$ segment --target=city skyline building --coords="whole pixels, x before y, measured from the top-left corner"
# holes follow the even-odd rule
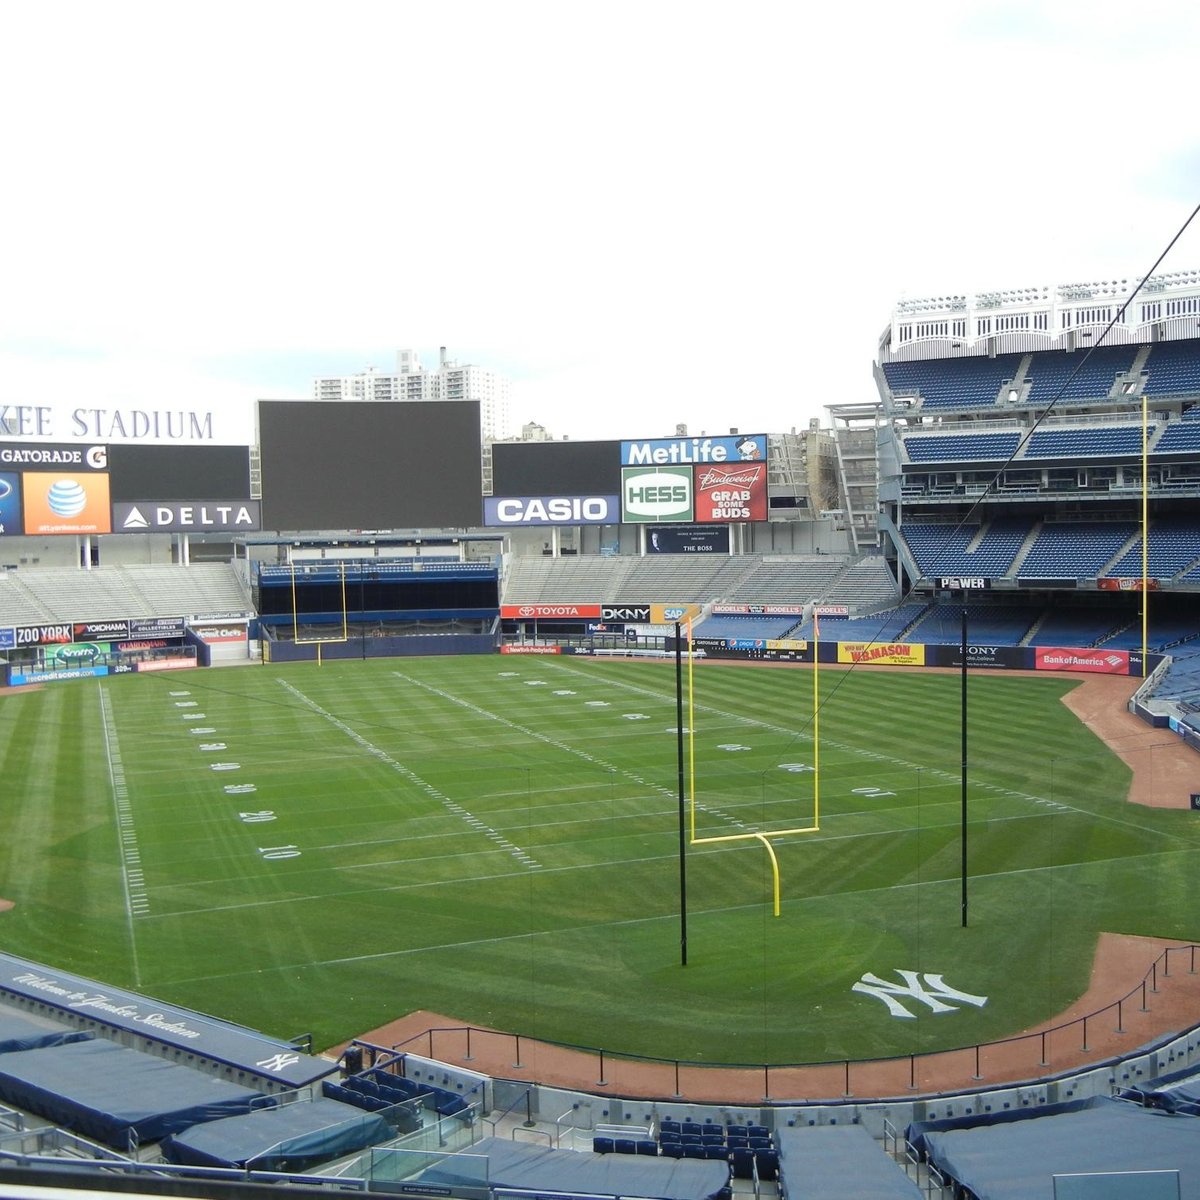
[[[372,366],[361,372],[339,376],[323,376],[314,380],[314,398],[318,400],[392,402],[447,400],[479,401],[480,406],[481,439],[486,441],[508,437],[511,382],[507,377],[489,368],[474,364],[462,364],[448,357],[445,346],[439,348],[439,362],[435,369],[426,368],[421,362],[419,352],[414,349],[398,350],[395,372],[386,372]]]

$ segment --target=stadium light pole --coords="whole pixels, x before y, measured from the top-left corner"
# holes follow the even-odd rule
[[[967,590],[960,591],[961,603],[961,705],[961,901],[961,926],[966,929],[968,922],[968,839],[967,806],[968,735],[967,712],[967,661],[968,637]]]
[[[687,912],[686,889],[686,837],[684,731],[682,673],[682,639],[681,622],[674,623],[675,636],[677,735],[678,809],[679,833],[680,911],[680,942],[681,966],[687,966]]]

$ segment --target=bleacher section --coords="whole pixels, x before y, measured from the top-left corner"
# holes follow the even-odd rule
[[[995,520],[984,526],[966,525],[906,523],[902,532],[923,576],[950,575],[967,575],[994,578],[1006,576],[1017,554],[1032,529],[1032,520]]]
[[[924,435],[911,434],[904,437],[903,444],[911,462],[954,461],[981,461],[1003,463],[1017,450],[1021,436],[1018,431],[985,433]]]
[[[824,598],[833,584],[846,570],[846,559],[839,557],[824,555],[802,558],[766,558],[721,599],[730,601],[775,604],[803,604],[813,599]]]
[[[1038,429],[1032,433],[1022,455],[1023,460],[1066,457],[1092,460],[1142,454],[1142,429],[1140,425],[1108,426],[1110,427]],[[1150,433],[1152,437],[1158,426],[1151,424]]]
[[[907,1177],[903,1170],[861,1125],[848,1124],[784,1129],[777,1132],[781,1193],[791,1197],[815,1196],[827,1200],[918,1200],[922,1195],[921,1189]]]
[[[1148,549],[1148,576],[1157,579],[1169,579],[1182,572],[1200,565],[1200,524],[1196,520],[1176,519],[1158,519],[1150,522]],[[1105,573],[1112,576],[1140,577],[1143,569],[1143,543],[1140,535],[1123,555],[1109,566]]]
[[[184,616],[206,613],[253,612],[253,608],[233,566],[221,563],[187,565],[98,567],[90,570],[43,568],[0,573],[0,625],[22,625],[58,621],[114,619],[128,617]]]
[[[1061,400],[1100,399],[1108,397],[1114,386],[1116,375],[1130,372],[1138,350],[1138,346],[1106,346],[1094,348],[1088,357],[1086,351],[1042,351],[1031,355],[1025,376],[1031,383],[1026,403],[1033,405],[1048,405],[1061,393]],[[1071,374],[1078,368],[1078,374],[1067,384]],[[1081,367],[1086,355],[1088,360]]]
[[[858,560],[819,598],[822,602],[832,604],[845,604],[856,610],[865,611],[893,604],[899,599],[899,587],[886,560],[882,556],[874,555]]]
[[[1006,354],[994,358],[978,357],[942,359],[933,361],[889,362],[882,366],[893,395],[921,395],[924,409],[986,407],[995,403],[1003,385],[1015,377],[1022,358],[1021,354]]]
[[[1095,578],[1138,531],[1136,522],[1063,522],[1045,521],[1020,566],[1019,573],[1023,578]]]
[[[713,615],[694,627],[695,636],[702,638],[747,639],[782,639],[799,622],[795,616],[751,616]]]
[[[715,1122],[683,1121],[666,1118],[659,1123],[656,1141],[648,1143],[653,1149],[637,1150],[640,1141],[635,1144],[635,1152],[660,1154],[664,1157],[679,1159],[699,1159],[728,1163],[735,1178],[770,1182],[777,1178],[779,1163],[778,1154],[770,1132],[765,1126]],[[613,1139],[612,1150],[616,1152],[621,1139]]]
[[[1145,367],[1146,375],[1144,390],[1149,397],[1160,397],[1200,393],[1200,339],[1157,343],[1153,347]]]
[[[1097,644],[1106,637],[1114,633],[1121,622],[1118,612],[1114,609],[1065,607],[1052,609],[1045,613],[1026,641],[1028,645],[1075,647],[1089,647]]]
[[[993,605],[967,604],[968,636],[972,645],[1004,645],[1015,646],[1021,643],[1041,614],[1040,605]],[[932,644],[960,644],[962,631],[962,606],[956,603],[934,604],[909,635],[912,640]]]
[[[819,618],[820,640],[828,640],[873,642],[878,640],[895,641],[911,626],[928,606],[922,602],[911,602],[867,617],[846,619]],[[802,639],[812,639],[812,623],[807,621],[792,633],[792,637]]]

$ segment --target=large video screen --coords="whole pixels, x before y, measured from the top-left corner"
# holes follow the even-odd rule
[[[260,401],[258,407],[261,456],[263,528],[279,530],[320,530],[467,527],[481,524],[482,506],[479,404],[474,401],[396,402]]]
[[[499,497],[580,497],[618,494],[620,489],[620,461],[621,443],[616,441],[562,441],[535,443],[498,443],[493,446],[493,495]]]
[[[188,446],[113,444],[108,447],[111,499],[118,502],[232,500],[248,499],[250,495],[249,451],[245,446]]]

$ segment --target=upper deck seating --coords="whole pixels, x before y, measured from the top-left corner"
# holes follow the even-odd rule
[[[1023,356],[1019,354],[1005,354],[994,358],[972,357],[883,363],[883,371],[893,395],[920,394],[924,409],[980,408],[995,404],[1003,385],[1014,378]]]
[[[1020,577],[1065,578],[1094,578],[1138,530],[1135,522],[1063,522],[1045,521],[1019,569]]]
[[[1154,397],[1200,393],[1200,339],[1189,339],[1180,341],[1155,343],[1145,365],[1146,379],[1144,390],[1147,396]]]
[[[1114,387],[1116,376],[1130,372],[1139,347],[1126,345],[1098,347],[1091,351],[1041,351],[1033,354],[1026,372],[1030,385],[1027,402],[1032,405],[1048,405],[1057,398],[1070,400],[1107,398]]]

